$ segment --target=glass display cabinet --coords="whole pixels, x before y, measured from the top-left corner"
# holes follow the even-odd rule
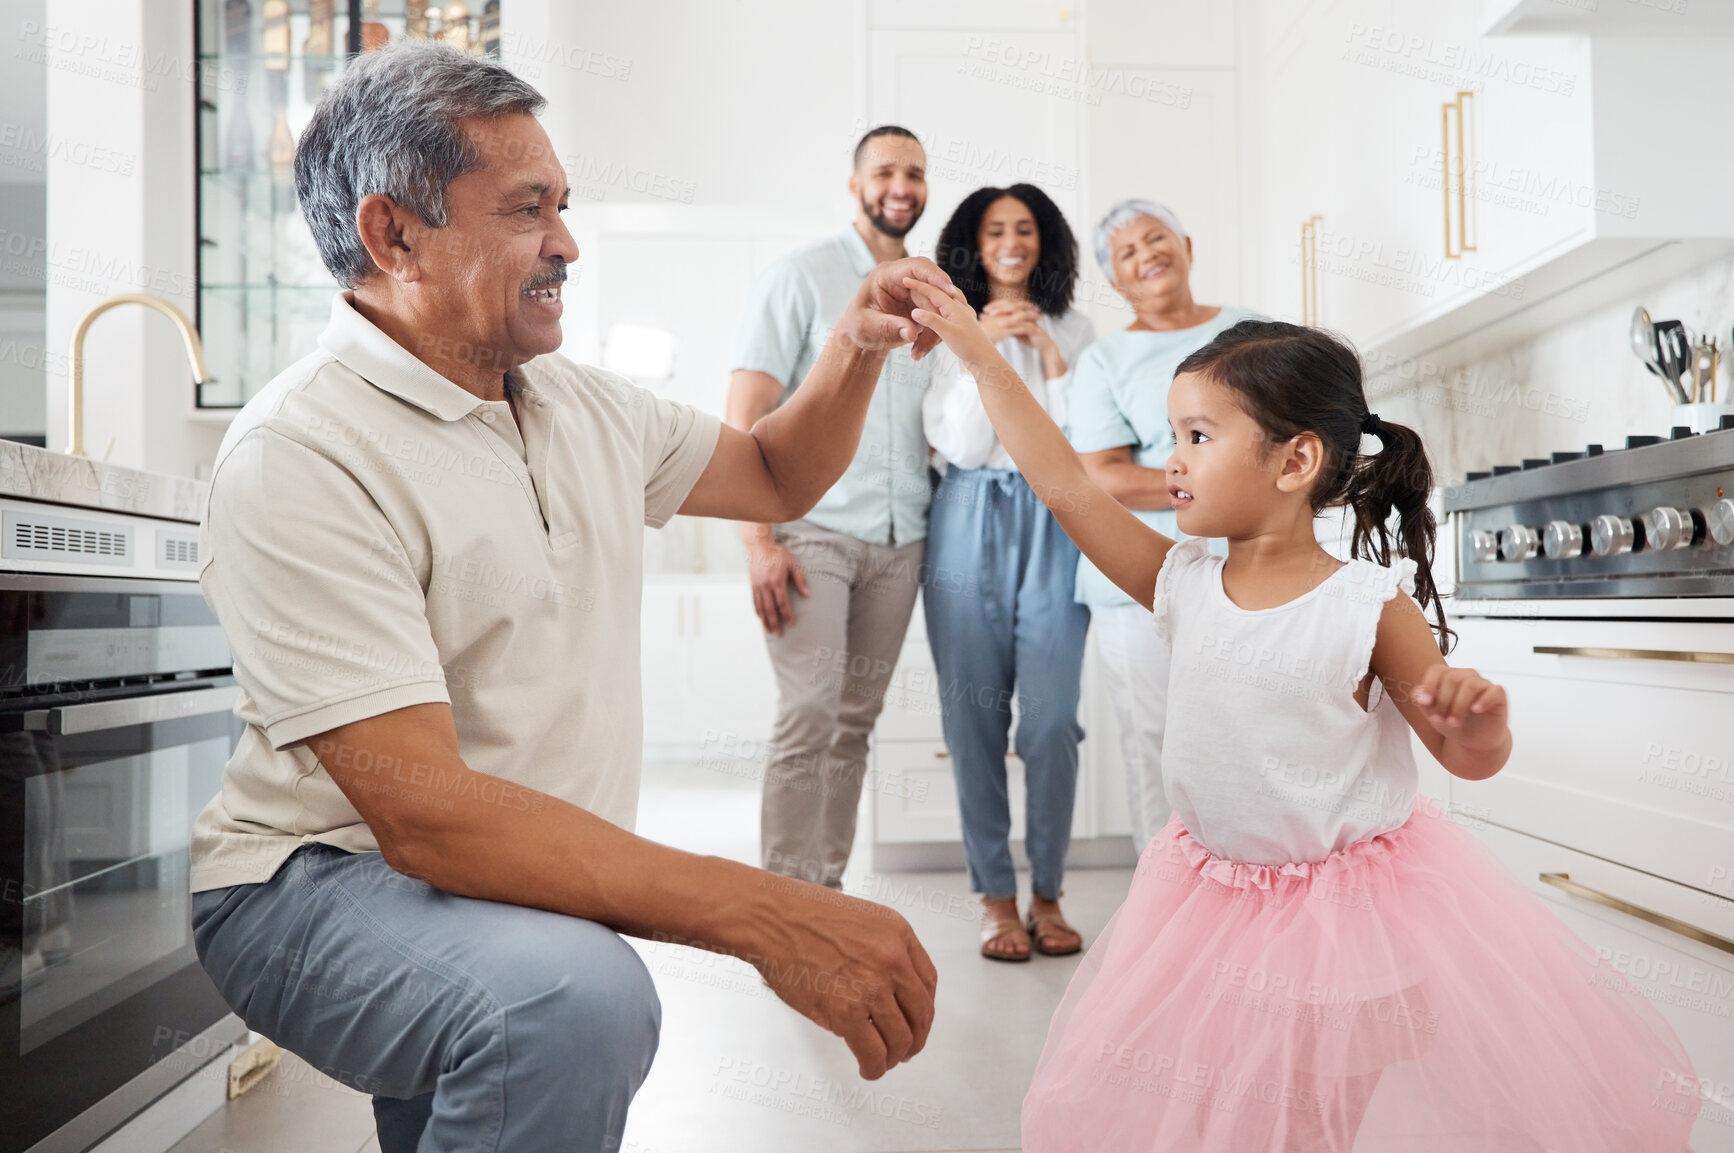
[[[312,350],[329,317],[331,295],[338,287],[324,267],[296,203],[292,172],[294,145],[324,90],[352,58],[405,37],[439,39],[469,52],[499,58],[500,0],[452,0],[444,4],[413,0],[197,0],[196,33],[199,58],[197,118],[198,326],[214,382],[200,386],[196,404],[203,409],[240,407],[286,366]]]

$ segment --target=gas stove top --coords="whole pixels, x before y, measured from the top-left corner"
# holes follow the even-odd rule
[[[1590,444],[1581,452],[1562,452],[1469,475],[1463,484],[1444,491],[1444,506],[1457,541],[1458,596],[1488,598],[1734,597],[1734,417],[1724,416],[1719,431],[1699,434],[1678,426],[1667,436],[1630,436],[1623,447]]]

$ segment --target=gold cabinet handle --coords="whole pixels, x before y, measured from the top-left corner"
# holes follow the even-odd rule
[[[1313,215],[1303,222],[1301,229],[1300,254],[1301,278],[1301,306],[1303,325],[1316,326],[1319,322],[1317,245],[1318,227],[1323,217],[1319,215]]]
[[[1444,254],[1447,259],[1459,259],[1466,252],[1476,251],[1476,239],[1471,221],[1473,168],[1465,147],[1466,125],[1471,113],[1472,91],[1458,91],[1455,99],[1442,105],[1442,191],[1444,214]],[[1456,229],[1452,230],[1454,205]]]
[[[1572,895],[1602,905],[1716,949],[1734,954],[1734,941],[1728,938],[1665,914],[1654,911],[1601,891],[1571,880],[1568,873],[1541,873],[1538,880]]]
[[[1575,646],[1537,646],[1531,649],[1536,654],[1598,659],[1669,661],[1678,662],[1734,665],[1734,653],[1684,650],[1660,650]]]

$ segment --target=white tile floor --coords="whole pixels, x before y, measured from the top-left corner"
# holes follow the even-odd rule
[[[846,878],[847,889],[896,908],[909,919],[941,972],[936,1023],[924,1053],[876,1082],[862,1082],[843,1043],[802,1019],[765,990],[756,973],[743,963],[679,947],[636,942],[656,977],[665,1023],[658,1057],[631,1111],[622,1153],[1010,1153],[1018,1148],[1018,1111],[1051,1017],[1077,959],[1036,958],[1025,965],[994,964],[978,957],[975,906],[963,873],[872,875],[859,851]],[[258,1088],[227,1106],[174,1148],[173,1153],[377,1153],[368,1100],[289,1058]],[[647,764],[639,832],[685,849],[757,862],[758,783],[676,762]],[[1065,905],[1070,920],[1092,940],[1125,895],[1131,870],[1075,870],[1068,878]]]

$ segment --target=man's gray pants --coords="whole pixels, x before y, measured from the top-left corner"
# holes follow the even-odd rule
[[[271,880],[194,894],[192,914],[196,951],[221,994],[244,1022],[341,1084],[372,1094],[382,1153],[618,1153],[629,1103],[646,1076],[657,1048],[661,1010],[651,977],[636,951],[609,928],[586,920],[514,905],[453,896],[395,871],[376,853],[355,854],[315,843],[299,849]]]
[[[775,527],[776,536],[807,572],[809,596],[791,591],[796,622],[766,639],[779,690],[779,708],[767,759],[761,818],[761,847],[766,870],[839,888],[853,843],[871,732],[882,709],[918,592],[925,541],[898,546],[873,544],[802,521]]]

